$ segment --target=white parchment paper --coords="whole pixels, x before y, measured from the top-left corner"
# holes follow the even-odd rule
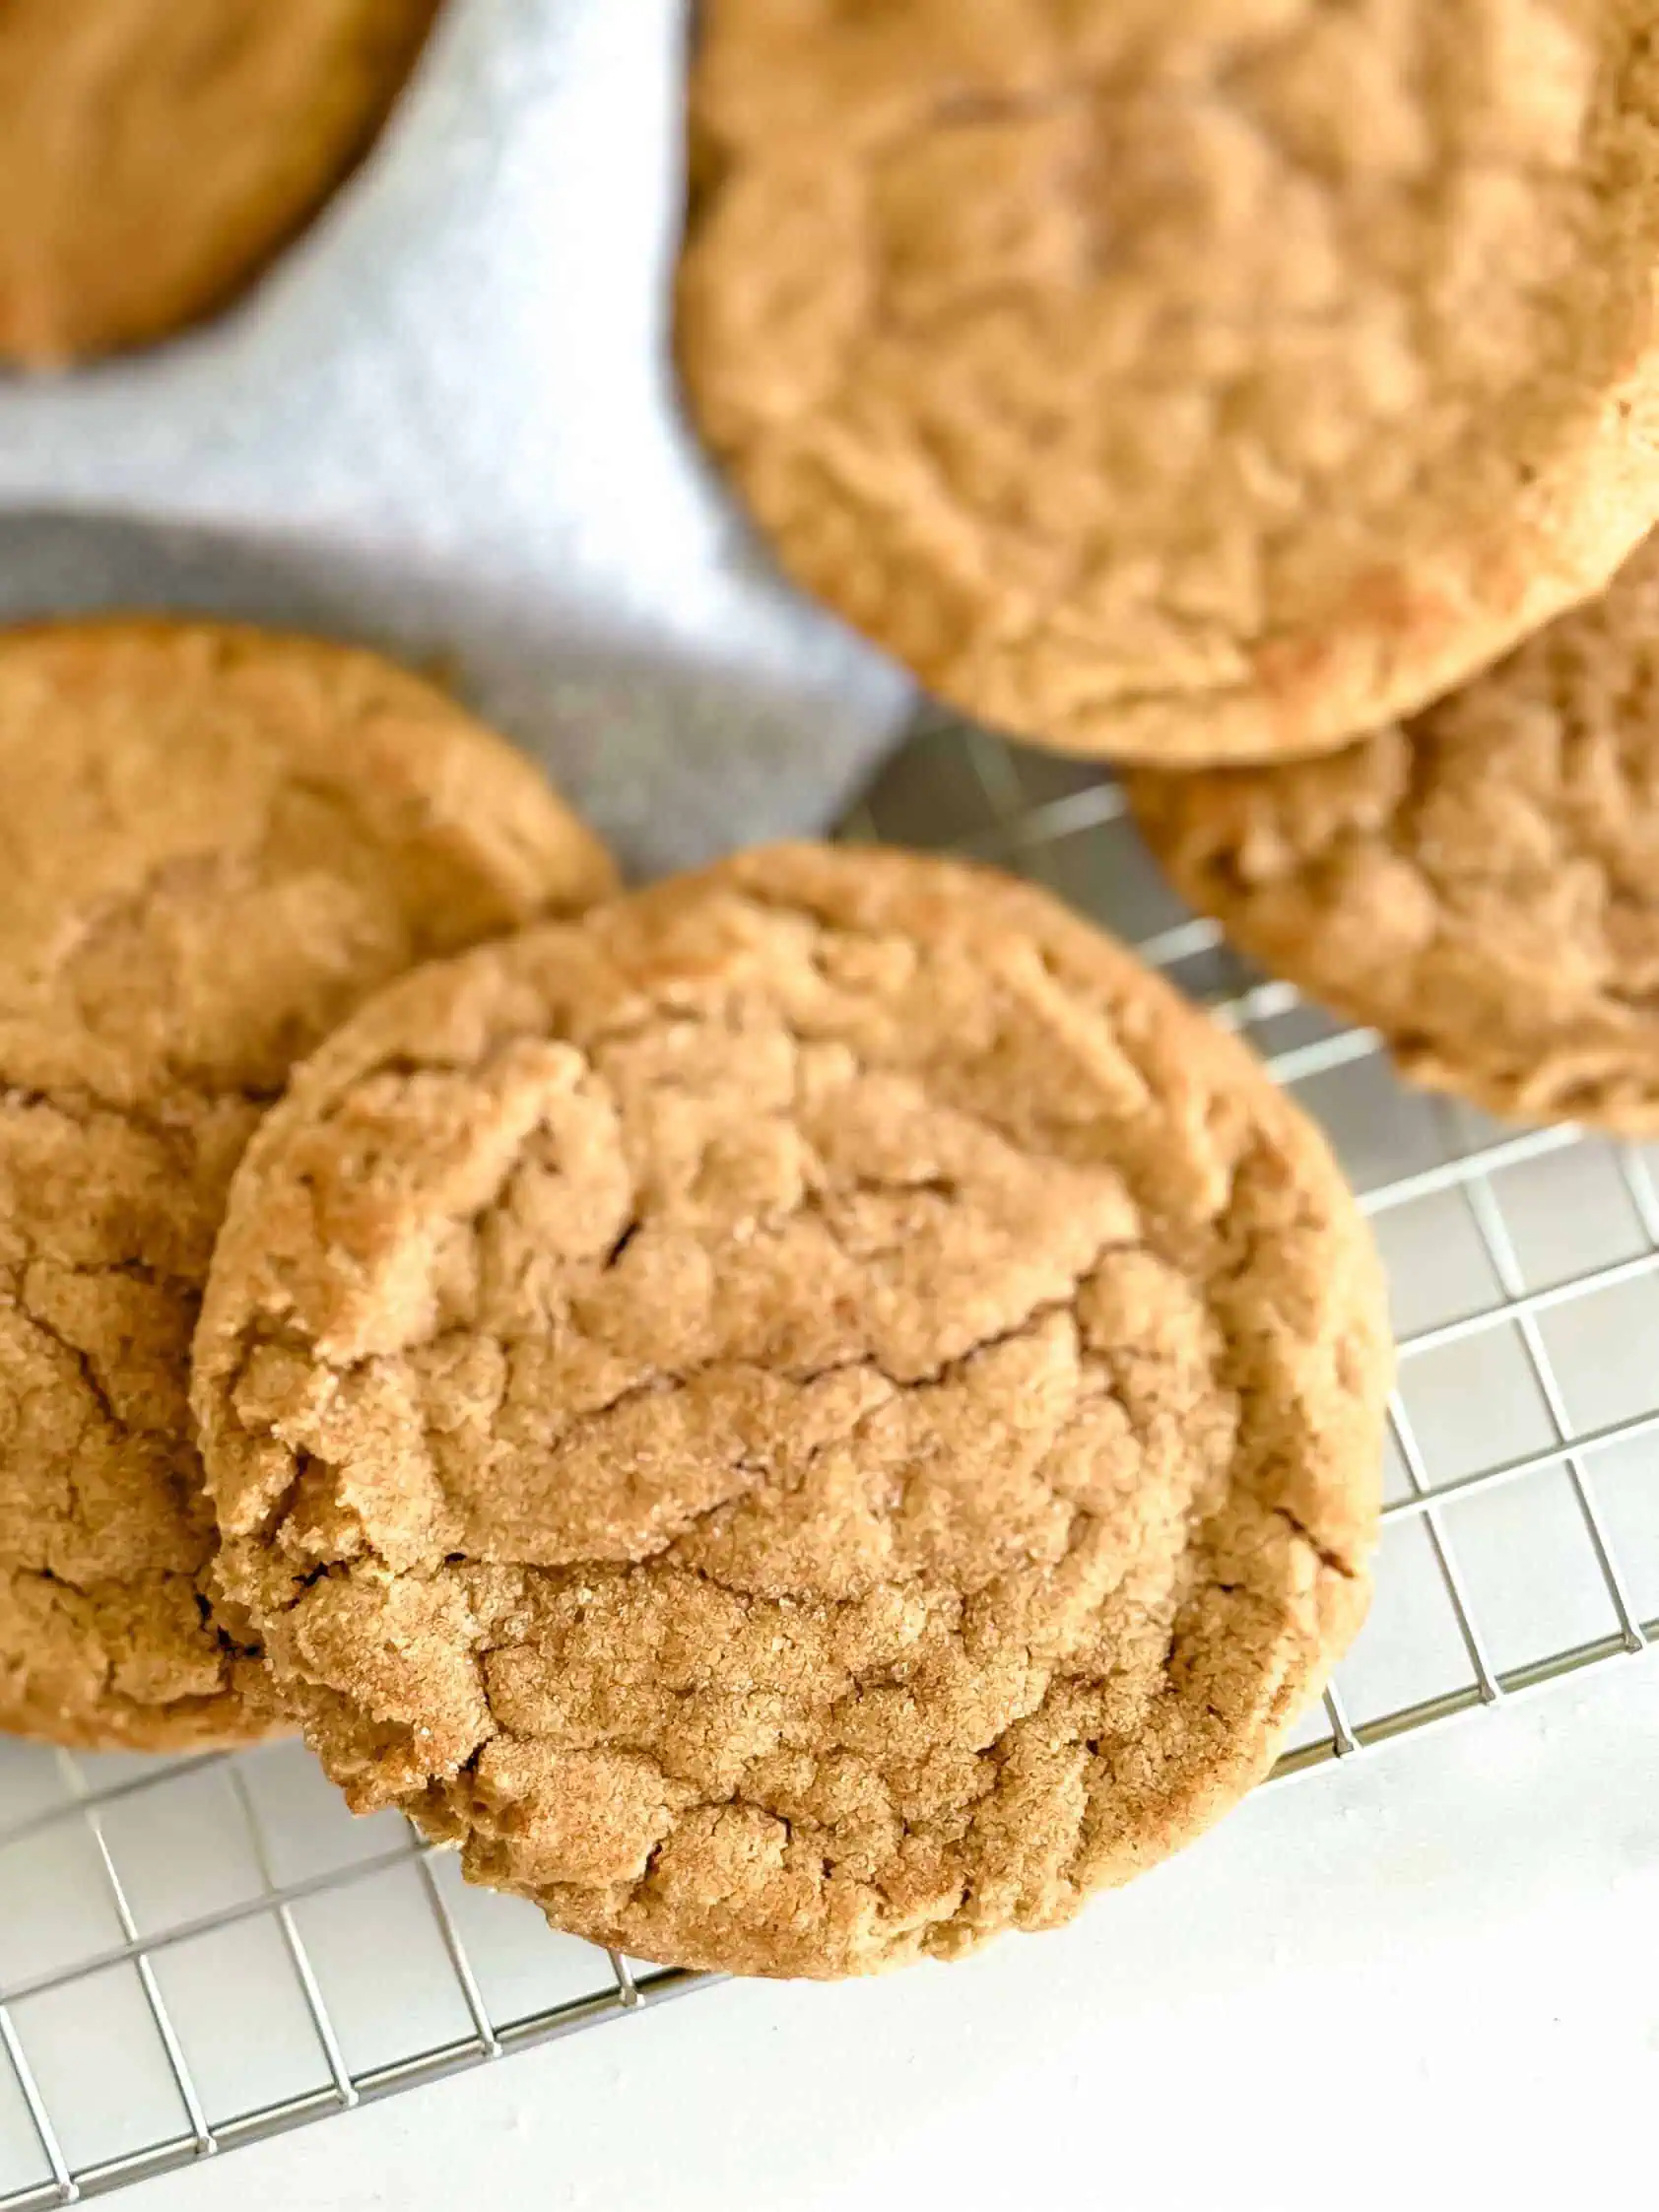
[[[852,795],[904,718],[909,693],[896,671],[773,578],[679,419],[668,359],[668,283],[681,212],[681,83],[687,28],[683,0],[451,0],[418,74],[370,161],[252,296],[218,323],[168,346],[51,382],[0,382],[0,619],[111,605],[194,608],[299,624],[437,659],[472,703],[537,753],[639,873],[687,863],[764,836],[822,828]]]

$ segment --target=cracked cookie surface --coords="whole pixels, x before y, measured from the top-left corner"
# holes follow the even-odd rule
[[[1260,1776],[1364,1610],[1389,1351],[1373,1250],[1323,1142],[1248,1057],[1119,948],[1031,889],[946,861],[810,846],[766,849],[406,978],[327,1042],[257,1135],[236,1180],[202,1310],[193,1380],[230,1601],[259,1622],[282,1690],[357,1810],[396,1805],[462,1848],[471,1878],[534,1897],[557,1925],[646,1958],[752,1973],[835,1976],[966,1949],[1003,1926],[1046,1926],[1187,1840]]]
[[[0,12],[0,358],[42,369],[162,338],[219,308],[247,285],[314,212],[373,140],[418,55],[440,0],[105,0],[67,8],[57,0],[7,0]]]
[[[1655,427],[1659,247],[1659,44],[1650,0],[705,0],[692,94],[692,207],[679,288],[679,355],[693,415],[786,569],[961,708],[1043,744],[1160,764],[1260,760],[1321,751],[1437,695],[1604,581],[1659,510]]]
[[[611,887],[609,861],[527,762],[431,687],[366,653],[227,626],[106,621],[0,633],[0,1726],[83,1745],[163,1749],[255,1734],[269,1726],[257,1660],[208,1613],[202,1579],[215,1542],[186,1404],[189,1339],[232,1171],[264,1106],[281,1092],[290,1064],[373,989],[424,957],[453,951],[550,910],[573,909]]]
[[[1242,949],[1350,1019],[1378,1030],[1406,1076],[1506,1115],[1541,1121],[1580,1120],[1633,1135],[1659,1135],[1659,540],[1646,541],[1601,598],[1564,616],[1465,689],[1329,760],[1186,776],[1138,773],[1128,787],[1140,828],[1185,897],[1217,918]]]

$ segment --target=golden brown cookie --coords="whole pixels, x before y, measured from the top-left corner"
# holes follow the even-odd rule
[[[1540,1121],[1582,1120],[1632,1134],[1659,1135],[1659,540],[1648,540],[1602,598],[1558,620],[1493,670],[1420,715],[1326,761],[1184,776],[1139,773],[1129,784],[1138,822],[1179,888],[1254,957],[1346,1016],[1380,1032],[1406,1076],[1502,1113]]]
[[[533,1896],[557,1925],[646,1958],[752,1973],[832,1977],[967,1949],[1004,1926],[1046,1926],[1186,1841],[1255,1781],[1364,1610],[1388,1347],[1368,1235],[1319,1137],[1250,1059],[1126,954],[1039,894],[993,875],[904,853],[770,848],[407,978],[322,1047],[255,1140],[237,1176],[195,1345],[194,1387],[230,1596],[262,1626],[276,1678],[355,1808],[395,1805],[462,1847],[472,1879]]]
[[[609,861],[527,763],[437,692],[368,653],[227,626],[111,621],[0,633],[0,1726],[82,1745],[164,1749],[252,1735],[268,1723],[244,1702],[260,1671],[208,1614],[202,1580],[215,1543],[186,1406],[188,1343],[232,1167],[291,1064],[373,988],[423,959],[588,901],[611,886]]]
[[[680,285],[679,358],[697,421],[788,570],[958,706],[1042,744],[1164,765],[1262,760],[1321,751],[1427,701],[1603,581],[1659,511],[1655,388],[1659,368],[1659,58],[1651,0],[704,0],[692,99],[693,206]]]
[[[248,284],[330,193],[377,133],[419,52],[440,0],[6,0],[0,11],[0,359],[42,369],[159,339],[216,310]]]

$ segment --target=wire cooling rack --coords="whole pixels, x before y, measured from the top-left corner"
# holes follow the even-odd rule
[[[1171,897],[1126,824],[1119,792],[1099,771],[1006,747],[980,732],[924,722],[848,828],[848,835],[970,852],[1031,876],[1120,932],[1259,1047],[1277,1075],[1329,1129],[1373,1221],[1391,1270],[1402,1364],[1389,1440],[1385,1527],[1373,1616],[1328,1697],[1294,1738],[1279,1773],[1303,1773],[1654,1644],[1659,1626],[1659,1155],[1556,1129],[1521,1131],[1398,1087],[1373,1036],[1341,1027],[1244,967]],[[355,1823],[298,1745],[166,1764],[0,1745],[0,2212],[63,2204],[694,1989],[705,1977],[648,1969],[548,1932],[529,1906],[463,1888],[453,1856],[427,1849],[391,1815]]]

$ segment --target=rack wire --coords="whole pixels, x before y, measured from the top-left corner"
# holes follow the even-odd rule
[[[927,717],[847,827],[847,835],[969,852],[1031,876],[1118,931],[1255,1046],[1332,1134],[1390,1262],[1402,1369],[1390,1419],[1384,1526],[1374,1614],[1329,1695],[1294,1737],[1277,1773],[1303,1776],[1554,1682],[1653,1650],[1659,1628],[1659,1154],[1559,1129],[1519,1130],[1400,1088],[1374,1036],[1338,1025],[1230,954],[1214,926],[1181,910],[1133,836],[1118,788],[1099,771],[1009,748],[981,731]],[[169,1762],[85,1757],[0,1743],[0,2212],[65,2204],[660,2002],[710,1978],[645,1967],[547,1932],[531,1907],[463,1888],[455,1866],[389,1815],[355,1823],[297,1745]]]

